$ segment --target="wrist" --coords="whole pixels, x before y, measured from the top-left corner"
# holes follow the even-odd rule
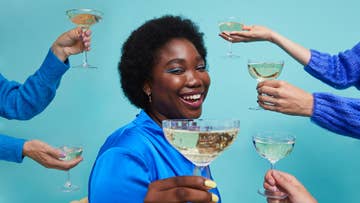
[[[69,56],[65,53],[64,49],[58,46],[54,43],[51,48],[51,50],[58,59],[64,62],[68,57]]]
[[[28,156],[29,152],[31,147],[30,148],[31,142],[32,141],[26,141],[23,146],[23,149],[22,153],[23,157]]]

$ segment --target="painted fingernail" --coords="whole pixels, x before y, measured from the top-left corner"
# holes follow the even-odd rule
[[[66,156],[67,155],[63,152],[60,153],[60,158],[65,158]]]
[[[216,187],[216,183],[214,181],[210,180],[205,180],[204,185],[210,188],[215,188]]]
[[[211,201],[216,203],[217,202],[219,201],[219,197],[215,194],[211,193],[212,197]]]

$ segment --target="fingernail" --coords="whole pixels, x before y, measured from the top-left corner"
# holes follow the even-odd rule
[[[210,188],[215,188],[216,187],[216,183],[214,181],[210,180],[205,180],[204,185]]]
[[[214,202],[218,202],[219,201],[219,197],[215,194],[211,193],[212,197],[211,201]]]
[[[60,158],[65,158],[66,156],[67,155],[63,152],[60,153]]]

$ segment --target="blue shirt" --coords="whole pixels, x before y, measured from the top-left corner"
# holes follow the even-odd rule
[[[0,74],[0,116],[8,119],[27,120],[35,116],[44,110],[52,100],[54,98],[57,87],[59,86],[62,75],[69,69],[68,59],[65,63],[61,62],[50,49],[41,67],[22,84],[14,81],[9,81]],[[11,161],[21,163],[23,158],[22,151],[25,140],[11,137],[0,134],[0,160]]]
[[[141,111],[135,120],[119,129],[109,136],[105,143],[101,148],[92,170],[89,182],[89,201],[92,203],[122,203],[126,202],[137,203],[142,203],[146,195],[149,184],[157,180],[163,179],[176,176],[192,175],[194,167],[194,165],[184,157],[174,148],[168,143],[160,126],[153,121],[144,111]],[[216,188],[210,191],[216,194],[220,197],[218,190]]]
[[[353,86],[360,90],[360,42],[352,48],[336,55],[332,55],[314,50],[311,50],[311,58],[309,63],[304,69],[313,76],[331,86],[337,89],[344,89]],[[336,133],[360,139],[360,99],[356,98],[348,98],[326,93],[314,93],[314,102],[313,113],[311,117],[312,121],[320,126]]]

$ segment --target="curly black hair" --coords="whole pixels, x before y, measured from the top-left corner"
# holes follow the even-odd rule
[[[122,47],[122,55],[118,67],[121,80],[121,86],[125,95],[130,101],[134,105],[139,108],[146,109],[149,103],[148,96],[144,93],[143,88],[146,81],[151,81],[152,77],[151,73],[157,59],[158,50],[171,40],[175,38],[183,38],[188,40],[193,43],[193,44],[206,63],[206,54],[207,54],[203,39],[203,33],[200,32],[198,26],[188,19],[185,19],[179,16],[173,16],[168,15],[150,20],[146,22],[137,29],[133,31]]]

